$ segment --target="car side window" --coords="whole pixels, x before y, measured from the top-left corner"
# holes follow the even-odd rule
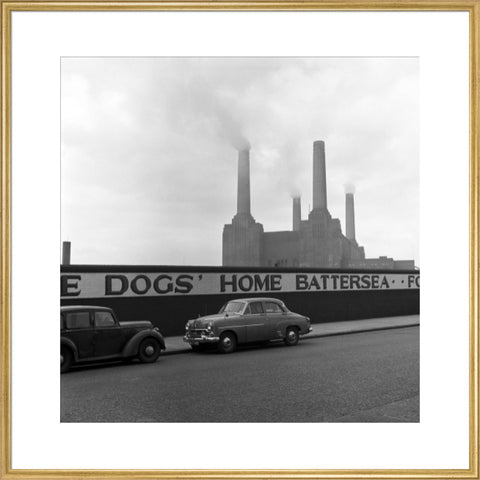
[[[253,314],[262,314],[264,313],[263,306],[261,302],[254,302],[250,304],[251,312]]]
[[[86,328],[90,327],[90,316],[89,312],[70,312],[65,315],[66,327],[68,329],[77,329]]]
[[[248,304],[244,312],[244,315],[250,315],[251,313],[250,307]]]
[[[95,327],[110,327],[115,326],[115,321],[111,313],[109,312],[100,312],[96,311],[98,312],[94,312],[94,321]]]
[[[276,303],[272,302],[265,302],[265,307],[266,313],[283,313],[283,309]]]

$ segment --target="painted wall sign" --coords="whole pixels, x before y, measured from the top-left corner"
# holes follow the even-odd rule
[[[61,298],[93,298],[159,296],[179,296],[229,294],[240,294],[290,292],[351,291],[374,290],[400,290],[420,288],[420,274],[390,273],[386,274],[372,273],[217,273],[130,273],[61,273]]]

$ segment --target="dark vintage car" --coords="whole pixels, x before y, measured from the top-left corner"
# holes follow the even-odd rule
[[[283,302],[274,298],[247,298],[230,301],[224,305],[218,314],[201,317],[187,322],[184,341],[189,343],[195,351],[207,345],[216,344],[219,351],[223,353],[232,353],[236,348],[237,344],[282,339],[286,345],[291,346],[298,344],[300,335],[308,334],[311,330],[310,319],[305,316],[289,311]]]
[[[67,372],[73,364],[104,360],[122,359],[127,360],[137,358],[144,363],[156,362],[162,350],[165,350],[165,342],[158,329],[148,321],[139,321],[119,322],[112,309],[98,306],[62,306],[60,310],[61,334],[60,340],[61,346],[61,372]]]

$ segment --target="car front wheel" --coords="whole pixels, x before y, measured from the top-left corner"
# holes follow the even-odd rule
[[[155,362],[158,358],[161,352],[160,344],[153,338],[145,338],[140,344],[138,352],[138,359],[143,363],[151,363]]]
[[[218,346],[218,350],[222,353],[231,353],[235,351],[237,343],[236,338],[234,334],[230,332],[225,332],[227,333],[222,334],[219,341]]]
[[[290,327],[286,329],[286,334],[284,339],[284,343],[288,346],[293,346],[297,345],[299,340],[299,336],[298,329],[295,327]]]

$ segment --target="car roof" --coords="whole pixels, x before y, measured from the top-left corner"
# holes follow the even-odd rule
[[[60,307],[62,312],[74,311],[79,310],[94,310],[111,311],[112,309],[108,307],[101,306],[83,305],[71,305],[67,306],[62,306]]]
[[[266,297],[251,297],[247,298],[243,298],[233,299],[229,301],[241,301],[245,302],[264,301],[269,301],[283,304],[284,302],[281,300],[276,298]]]

